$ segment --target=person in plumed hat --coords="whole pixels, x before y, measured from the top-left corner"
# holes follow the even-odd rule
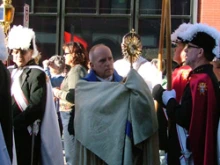
[[[162,89],[160,85],[155,86],[153,93],[154,98],[165,106],[167,114],[171,124],[175,124],[178,136],[174,136],[174,132],[170,131],[169,136],[173,138],[172,146],[179,145],[181,146],[181,155],[178,157],[180,161],[176,161],[178,158],[168,154],[168,165],[177,164],[212,165],[217,165],[217,130],[218,126],[220,105],[218,99],[220,95],[217,78],[213,72],[212,66],[210,63],[214,58],[219,56],[219,32],[214,28],[205,24],[198,23],[189,28],[183,33],[178,34],[177,38],[188,44],[185,50],[186,54],[186,64],[193,68],[188,77],[188,83],[185,88],[180,103],[176,99],[176,93],[174,89],[170,90],[170,91]],[[175,147],[169,147],[170,152],[176,152]]]
[[[39,53],[36,46],[35,39],[35,33],[32,29],[20,26],[13,26],[8,35],[8,47],[10,50],[13,57],[13,61],[15,64],[14,68],[11,73],[11,78],[12,82],[11,89],[12,102],[13,122],[17,160],[18,165],[53,165],[55,160],[56,164],[63,165],[62,148],[55,108],[52,95],[52,89],[49,81],[48,83],[43,68],[36,65],[35,60]]]
[[[174,53],[173,60],[177,62],[179,66],[176,68],[174,70],[172,74],[172,88],[174,88],[176,92],[176,95],[177,101],[180,101],[183,91],[187,82],[187,77],[190,71],[191,71],[191,67],[190,66],[185,64],[186,60],[186,54],[185,50],[187,47],[187,43],[182,40],[183,39],[178,38],[178,35],[183,34],[184,36],[184,32],[185,32],[193,25],[189,23],[182,23],[171,35],[171,40],[175,47]]]
[[[184,32],[194,24],[186,23],[182,23],[171,35],[171,39],[172,43],[175,47],[174,50],[173,61],[177,63],[179,65],[174,65],[172,75],[172,87],[176,92],[176,99],[178,103],[182,97],[183,91],[188,81],[187,79],[188,75],[191,70],[191,66],[185,65],[186,54],[185,50],[187,46],[187,43],[180,39],[178,37],[179,34]],[[167,161],[171,164],[178,164],[175,162],[179,162],[179,157],[181,154],[181,149],[179,145],[174,145],[176,146],[170,145],[176,141],[174,140],[178,140],[177,138],[173,139],[174,136],[177,137],[176,127],[175,124],[170,125],[169,130],[168,129],[168,124],[167,115],[161,106],[160,104],[157,111],[159,127],[159,140],[160,150],[163,150],[173,157],[173,159]],[[168,136],[170,135],[166,132],[169,131],[173,132],[173,136]],[[171,150],[168,148],[175,148],[175,149]],[[163,86],[164,89],[167,86]],[[175,142],[178,144],[178,141]],[[174,151],[176,152],[171,152]]]

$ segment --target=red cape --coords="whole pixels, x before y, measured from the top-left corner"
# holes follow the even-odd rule
[[[217,165],[217,155],[216,151],[217,139],[217,128],[219,119],[215,91],[212,82],[210,78],[207,74],[199,74],[193,74],[190,80],[190,85],[192,97],[192,110],[191,121],[190,125],[189,132],[190,147],[192,152],[194,163],[196,165]]]
[[[190,66],[185,65],[175,69],[172,74],[172,90],[173,88],[176,92],[176,98],[177,102],[180,102],[181,98],[183,94],[184,89],[188,81],[188,77],[189,73],[191,70]]]

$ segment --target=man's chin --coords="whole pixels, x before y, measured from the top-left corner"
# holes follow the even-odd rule
[[[105,76],[102,78],[108,78],[112,76],[114,74],[112,73],[105,73]]]
[[[19,62],[15,64],[19,67],[23,67],[24,65],[25,64]]]

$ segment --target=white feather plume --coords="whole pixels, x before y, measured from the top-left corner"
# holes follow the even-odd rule
[[[20,25],[18,26],[13,26],[10,31],[8,35],[8,45],[9,49],[17,49],[28,50],[30,48],[31,42],[32,40],[33,49],[33,53],[32,58],[35,58],[38,54],[38,52],[35,41],[35,33],[32,29],[24,27]]]
[[[207,34],[212,37],[215,41],[215,46],[212,51],[213,54],[218,58],[220,58],[220,53],[219,55],[220,51],[219,44],[220,38],[220,34],[215,28],[210,26],[206,24],[198,23],[194,24],[193,26],[183,33],[181,33],[177,36],[179,37],[183,40],[186,41],[190,41],[188,42],[192,41],[195,36],[198,32],[203,32]]]
[[[8,56],[8,51],[6,45],[5,39],[5,35],[2,27],[0,27],[0,60],[5,61],[7,60]]]
[[[179,33],[184,33],[188,28],[192,26],[192,24],[190,23],[182,23],[171,35],[171,40],[172,42],[176,42],[178,40],[177,36],[178,38]]]

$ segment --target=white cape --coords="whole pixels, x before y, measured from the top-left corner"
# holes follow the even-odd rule
[[[42,119],[41,132],[41,153],[43,165],[64,165],[63,153],[62,148],[62,143],[60,134],[59,127],[58,123],[56,110],[52,94],[52,88],[50,82],[48,82],[47,85],[47,97],[46,108],[43,120]]]

